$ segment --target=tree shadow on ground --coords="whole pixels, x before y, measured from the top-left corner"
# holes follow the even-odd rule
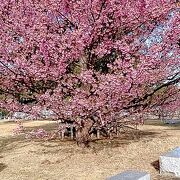
[[[105,138],[97,139],[96,138],[91,141],[89,149],[90,149],[96,153],[97,152],[103,150],[107,148],[113,148],[122,147],[128,145],[128,144],[140,141],[146,141],[146,142],[150,141],[160,135],[160,132],[147,131],[133,130],[129,130],[131,131],[121,133],[121,135],[112,139]],[[43,153],[45,154],[50,153],[55,154],[61,151],[64,153],[86,153],[86,150],[83,149],[78,147],[77,146],[76,142],[67,138],[63,140],[57,138],[57,139],[47,141],[39,139],[33,139],[33,142],[39,146],[41,146],[41,151],[37,150],[37,152],[35,150],[34,153]],[[11,136],[4,138],[0,138],[0,152],[6,150],[10,150],[16,148],[23,147],[29,145],[25,142],[31,141],[24,138],[26,137],[21,136],[17,136],[13,137]],[[56,129],[57,127],[57,123],[56,122],[52,123],[44,124],[37,126],[32,126],[26,127],[25,123],[26,132],[41,128],[45,129],[47,131],[51,131]],[[89,150],[87,150],[88,154]]]
[[[106,148],[112,148],[121,147],[127,145],[131,143],[140,141],[142,140],[149,141],[154,138],[158,136],[161,133],[150,131],[131,130],[127,132],[123,132],[119,137],[112,138],[114,139],[109,139],[104,137],[99,139],[95,138],[90,142],[90,150],[91,148],[97,152],[98,151],[100,151]],[[52,140],[55,144],[53,147],[64,146],[63,150],[62,148],[61,150],[64,152],[75,152],[76,150],[75,146],[77,146],[76,143],[68,138],[66,138],[62,141],[61,139]],[[41,126],[32,127],[28,127],[27,130],[42,128],[48,131],[53,130],[57,127],[57,124],[55,123],[51,123],[49,124],[45,124]],[[45,145],[47,144],[39,140],[40,145],[46,148],[48,148],[52,150],[49,153],[58,152],[54,150],[53,151],[51,145]],[[74,146],[72,149],[68,146]],[[79,151],[80,152],[79,148],[77,151]],[[83,153],[85,152],[83,151],[82,151]]]
[[[59,125],[55,122],[50,123],[44,124],[37,126],[30,126],[26,127],[25,125],[25,129],[28,133],[28,131],[36,130],[41,128],[47,131],[49,131],[56,130],[58,126],[56,125]]]
[[[77,146],[76,142],[68,139],[62,140],[58,139],[51,141],[35,140],[35,143],[36,141],[38,146],[39,144],[41,148],[33,151],[33,152],[30,153],[41,154],[57,154],[60,152],[64,154],[85,154],[94,153],[96,154],[102,151],[111,148],[109,149],[120,147],[124,147],[132,143],[138,142],[141,141],[147,142],[150,141],[160,135],[159,134],[159,133],[152,132],[150,131],[146,132],[142,131],[139,131],[138,135],[133,137],[131,133],[125,133],[120,136],[121,137],[110,139],[105,138],[97,139],[93,139],[90,143],[90,144],[89,148],[82,148]]]
[[[7,165],[3,163],[0,163],[0,172],[3,171],[6,167],[7,169]]]
[[[10,136],[6,137],[0,137],[0,153],[1,153],[5,151],[10,151],[14,149],[23,147],[27,146],[26,144],[27,140],[22,136]]]
[[[43,147],[41,149],[42,151],[37,150],[37,153],[36,151],[32,151],[37,154],[42,153],[46,154],[47,153],[55,153],[59,152],[61,147],[68,147],[71,145],[77,144],[74,141],[66,140],[67,139],[63,140],[63,141],[57,138],[57,139],[46,141],[43,139],[26,139],[25,134],[20,134],[22,135],[13,135],[15,136],[10,135],[5,137],[1,137],[0,135],[0,153],[8,151],[16,150],[14,149],[25,147],[29,145],[31,143],[27,143],[32,141],[33,144],[39,146]],[[58,124],[54,122],[54,123],[43,124],[38,126],[31,126],[27,127],[26,124],[27,121],[25,121],[24,125],[25,129],[24,133],[41,128],[45,129],[47,131],[51,131],[56,129],[57,125]],[[15,122],[2,122],[0,123],[7,124],[15,124]],[[73,151],[70,148],[66,150],[68,151],[67,152]]]
[[[134,133],[133,131],[131,132],[125,132],[118,137],[111,139],[104,138],[97,140],[93,140],[91,144],[96,150],[102,150],[106,148],[113,148],[122,147],[135,142],[144,141],[150,141],[154,138],[158,136],[160,133],[149,131],[141,131],[139,130]]]
[[[153,138],[157,137],[160,133],[155,132],[151,131],[129,130],[131,131],[125,132],[124,132],[118,137],[116,137],[112,139],[104,138],[104,137],[99,139],[95,138],[90,142],[90,150],[91,148],[94,149],[96,151],[100,151],[106,148],[112,148],[121,147],[127,145],[131,143],[140,141],[142,140],[149,141]],[[65,152],[75,152],[76,150],[80,152],[80,150],[75,148],[77,146],[76,143],[68,138],[63,139],[65,140],[58,139],[51,141],[54,144],[53,147],[64,146],[64,148],[60,150],[62,151]],[[54,130],[57,126],[57,123],[50,123],[48,124],[44,124],[40,126],[32,127],[28,127],[27,130],[42,128],[48,131]],[[54,150],[53,151],[52,145],[47,144],[42,141],[39,141],[39,144],[44,147],[47,148],[52,149],[48,152],[51,153],[55,153],[58,151]],[[71,148],[69,146],[75,146]],[[46,153],[48,153],[47,150]],[[82,151],[83,153],[85,152],[83,151]]]

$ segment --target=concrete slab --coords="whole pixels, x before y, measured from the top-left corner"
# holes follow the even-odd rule
[[[177,177],[180,177],[180,147],[178,147],[160,156],[159,163],[160,161],[160,174],[169,175]]]
[[[110,177],[105,180],[150,180],[150,174],[146,173],[147,172],[136,171],[128,170],[130,171],[126,171],[111,177]]]

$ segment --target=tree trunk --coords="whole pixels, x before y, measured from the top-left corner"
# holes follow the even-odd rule
[[[81,126],[77,128],[76,133],[76,141],[79,146],[84,147],[88,147],[89,145],[89,143],[91,139],[90,135],[90,131],[93,125],[93,121],[89,118],[85,120],[82,120],[81,125]]]

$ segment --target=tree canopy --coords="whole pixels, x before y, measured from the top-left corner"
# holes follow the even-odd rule
[[[94,115],[98,116],[103,123],[111,121],[113,115],[117,113],[126,111],[135,112],[148,111],[154,107],[173,104],[173,106],[178,107],[179,97],[179,87],[176,85],[180,82],[179,37],[179,8],[174,0],[102,0],[31,0],[27,1],[19,0],[1,0],[0,9],[0,106],[11,111],[20,111],[32,113],[36,116],[40,113],[42,109],[51,109],[56,115],[56,119],[60,118],[64,119],[71,118],[75,121],[81,119],[89,118]],[[163,31],[157,31],[161,41],[148,47],[146,42],[155,29],[163,24],[167,24]]]

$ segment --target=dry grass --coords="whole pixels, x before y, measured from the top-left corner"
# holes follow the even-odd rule
[[[13,123],[4,123],[0,122],[0,179],[3,180],[102,180],[110,176],[129,169],[141,170],[149,172],[151,175],[153,180],[157,179],[161,179],[165,180],[166,178],[160,178],[158,175],[158,159],[161,154],[180,145],[180,126],[166,126],[159,123],[156,124],[152,123],[140,127],[140,133],[136,136],[133,137],[129,134],[122,135],[122,137],[112,141],[108,140],[100,140],[91,143],[91,148],[87,149],[81,149],[72,141],[63,142],[59,140],[49,141],[29,141],[20,136],[16,137],[11,136],[12,130],[16,125]],[[26,122],[24,126],[30,129],[41,126],[50,129],[54,127],[54,124],[47,121],[39,121],[37,122]]]

